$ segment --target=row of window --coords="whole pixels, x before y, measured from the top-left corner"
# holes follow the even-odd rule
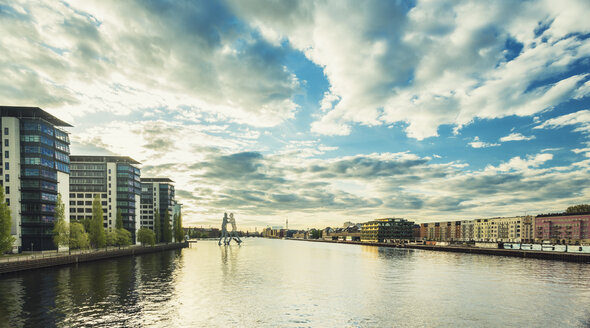
[[[69,202],[71,206],[84,206],[84,205],[88,206],[92,206],[93,202],[94,201],[78,201],[70,200],[70,202]],[[107,201],[101,201],[101,205],[105,206],[107,205]]]
[[[83,170],[102,171],[106,170],[106,164],[100,164],[80,163],[75,163],[77,164],[72,164],[72,170]]]
[[[48,212],[52,213],[55,212],[55,206],[50,204],[30,203],[23,203],[22,202],[21,207],[22,212],[39,212],[39,211],[44,212]]]
[[[40,200],[56,202],[57,200],[57,195],[55,194],[51,194],[43,192],[26,192],[26,191],[21,193],[21,198],[24,200]]]
[[[37,122],[28,122],[24,121],[22,126],[23,130],[28,131],[39,131],[51,136],[54,136],[54,129],[50,126],[43,123]]]
[[[25,168],[22,172],[23,175],[28,177],[32,177],[39,176],[52,179],[57,179],[57,173],[55,172],[43,169],[33,168]]]
[[[85,194],[81,193],[70,193],[70,198],[94,198],[94,195],[96,194],[88,193]],[[107,194],[106,193],[102,193],[101,196],[101,198],[107,198]]]
[[[51,139],[41,135],[22,135],[21,137],[21,141],[26,142],[33,142],[37,143],[40,142],[44,144],[49,146],[54,147],[54,141]]]

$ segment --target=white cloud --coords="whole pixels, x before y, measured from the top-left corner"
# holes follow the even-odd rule
[[[476,136],[473,141],[468,143],[472,148],[481,148],[496,147],[501,145],[497,143],[490,143],[484,142],[479,139],[480,138]]]
[[[539,166],[553,159],[553,154],[546,153],[543,153],[533,156],[528,155],[526,159],[519,157],[513,157],[507,162],[501,164],[496,167],[488,165],[485,170],[489,172],[506,172],[515,170],[518,171],[526,171],[530,168]]]
[[[590,110],[581,110],[576,112],[568,114],[547,120],[541,124],[534,127],[534,129],[555,129],[562,128],[566,126],[577,126],[574,131],[588,133],[590,132]]]
[[[285,51],[256,36],[247,26],[232,26],[233,15],[223,3],[177,3],[119,2],[115,1],[61,3],[23,2],[19,4],[30,14],[20,16],[11,14],[10,5],[4,9],[0,27],[4,32],[0,37],[0,47],[4,50],[0,61],[0,96],[8,103],[18,105],[36,105],[65,114],[68,120],[93,112],[128,113],[146,108],[186,106],[221,115],[229,120],[259,127],[275,126],[294,116],[297,106],[292,99],[299,91],[299,79],[285,67]]]
[[[528,137],[523,135],[519,133],[513,133],[501,138],[500,139],[501,142],[514,141],[527,141],[535,139],[535,136],[532,136]]]
[[[588,93],[587,74],[566,76],[551,84],[532,87],[536,81],[549,79],[568,71],[572,63],[590,55],[590,44],[574,34],[590,32],[589,24],[573,22],[586,21],[583,13],[590,11],[588,1],[575,1],[560,5],[553,2],[488,2],[420,1],[408,11],[404,4],[373,2],[331,1],[271,6],[262,1],[233,1],[236,11],[263,31],[272,31],[273,38],[286,39],[315,63],[323,67],[331,87],[321,104],[321,110],[327,112],[311,126],[313,132],[331,135],[350,134],[350,123],[373,125],[406,122],[406,135],[420,140],[437,134],[438,127],[443,124],[455,125],[459,128],[478,118],[497,118],[512,115],[527,116],[547,110],[572,98],[585,97]],[[509,42],[522,44],[522,53],[509,54],[504,47]],[[550,24],[541,36],[533,34],[541,22]],[[342,17],[346,17],[347,23],[342,25]]]

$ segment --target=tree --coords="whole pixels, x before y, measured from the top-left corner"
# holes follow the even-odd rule
[[[116,229],[122,229],[123,227],[123,221],[121,212],[120,208],[117,208],[116,225]]]
[[[182,226],[182,217],[180,212],[179,214],[174,216],[175,220],[174,221],[175,238],[176,242],[182,242],[184,235],[183,229]]]
[[[111,246],[115,246],[117,243],[117,235],[116,231],[110,230],[108,230],[105,235],[105,237],[106,245]]]
[[[83,224],[76,222],[72,222],[70,225],[70,244],[69,242],[70,249],[75,249],[79,248],[83,249],[89,247],[89,240],[88,235],[85,230]]]
[[[315,229],[316,228],[309,230],[309,238],[312,239],[319,239],[321,236],[321,230]]]
[[[121,229],[116,229],[116,243],[119,247],[122,246],[127,246],[131,245],[131,232],[123,228],[119,228]]]
[[[65,220],[65,206],[62,201],[61,193],[58,193],[56,206],[55,207],[55,221],[53,229],[53,241],[57,249],[57,252],[59,252],[60,245],[64,247],[69,246],[70,240],[70,229],[67,222]]]
[[[571,206],[566,209],[565,213],[570,214],[589,213],[590,213],[590,205],[586,204],[578,204],[580,205]]]
[[[138,230],[137,237],[139,242],[144,246],[148,244],[152,246],[154,246],[155,242],[155,232],[147,228],[142,228]]]
[[[103,212],[99,194],[96,194],[94,198],[92,205],[92,219],[90,225],[89,235],[90,243],[94,248],[100,248],[104,247],[106,242],[104,226],[103,221]]]
[[[11,225],[12,223],[11,212],[8,206],[5,201],[4,189],[0,187],[0,253],[3,253],[12,249],[13,243],[15,239],[11,234]]]
[[[172,240],[172,232],[170,222],[170,216],[168,210],[166,210],[165,213],[164,217],[164,221],[162,223],[162,228],[163,232],[162,233],[163,241],[167,243],[171,242]]]
[[[161,228],[159,211],[156,209],[155,208],[154,215],[154,225],[155,241],[156,243],[160,243],[162,239],[161,232]]]

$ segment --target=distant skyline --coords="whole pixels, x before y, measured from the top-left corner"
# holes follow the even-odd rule
[[[239,231],[285,224],[286,218],[293,229],[341,225],[346,221],[361,222],[380,217],[401,217],[419,222],[559,212],[571,205],[590,202],[590,26],[588,1],[248,1],[0,1],[0,104],[40,107],[71,124],[72,155],[127,155],[141,162],[143,177],[169,177],[174,179],[186,226],[219,227],[224,211],[235,213]]]

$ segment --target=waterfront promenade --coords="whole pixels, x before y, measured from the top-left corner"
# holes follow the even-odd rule
[[[484,248],[461,246],[445,246],[427,245],[407,244],[385,243],[354,241],[343,241],[304,239],[290,239],[288,240],[332,243],[341,244],[363,245],[368,246],[396,248],[418,249],[432,251],[477,254],[514,257],[563,261],[583,263],[590,263],[590,254],[580,253],[572,253],[549,251],[526,250],[514,249],[506,249]]]
[[[184,248],[188,247],[188,243],[170,243],[168,244],[160,244],[153,246],[142,246],[136,245],[118,248],[119,247],[111,247],[98,249],[94,249],[57,252],[41,252],[14,256],[10,256],[0,259],[0,274],[50,267],[64,265],[115,258],[125,256],[130,256],[143,254]]]

